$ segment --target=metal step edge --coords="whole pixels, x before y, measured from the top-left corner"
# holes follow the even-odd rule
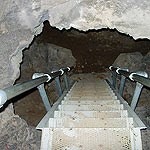
[[[116,95],[108,95],[110,94],[105,95],[93,94],[94,95],[90,94],[84,94],[86,95],[82,94],[82,95],[77,94],[75,95],[66,95],[66,97],[71,98],[71,97],[74,98],[72,97],[79,98],[89,98],[87,97],[92,98],[106,98],[104,97],[109,98],[111,99],[112,98],[116,99],[114,98],[117,98]]]
[[[123,128],[131,128],[135,127],[133,125],[133,118],[85,118],[81,119],[77,118],[76,119],[60,118],[49,118],[49,128],[57,128],[55,127],[60,128],[64,127],[77,128],[93,128],[91,127],[96,128],[117,128],[121,127],[120,128],[124,125],[125,127]],[[83,124],[83,122],[88,122],[88,124]],[[103,123],[101,126],[100,123],[101,123],[103,122]],[[111,126],[115,125],[114,126],[114,127]],[[120,122],[121,124],[118,123]],[[69,123],[70,121],[70,125]],[[96,122],[98,123],[95,123]]]
[[[105,93],[115,94],[114,93],[113,91],[108,89],[109,90],[104,91],[102,90],[92,89],[88,90],[84,89],[85,90],[82,89],[84,92],[85,93],[91,92],[104,94]],[[71,90],[73,91],[69,91],[68,94],[82,94],[81,90],[76,91],[78,90]]]
[[[123,110],[119,111],[55,111],[54,114],[54,118],[67,117],[76,117],[80,116],[80,118],[89,118],[89,116],[95,115],[99,115],[108,114],[108,116],[106,117],[105,115],[105,118],[114,118],[114,117],[111,117],[111,115],[113,116],[113,114],[117,114],[120,115],[121,118],[126,117],[128,117],[128,114],[126,110]],[[109,116],[110,113],[110,117]]]
[[[68,99],[72,98],[73,99],[83,99],[81,98],[88,99],[98,99],[96,100],[101,99],[117,99],[117,96],[101,96],[97,97],[87,96],[66,96],[64,99],[70,98]]]
[[[84,101],[80,100],[79,101],[67,100],[62,100],[61,104],[78,104],[76,105],[81,104],[120,104],[120,101],[118,100],[107,100],[97,101],[95,100],[96,101],[89,100],[91,101],[86,101],[82,100]]]
[[[103,108],[103,110],[106,106],[106,108],[109,107],[107,108],[111,107],[110,108],[113,106],[115,110],[115,108],[118,109],[116,108],[123,110],[124,106],[123,108],[123,104],[118,104],[108,105],[81,105],[83,104],[79,105],[74,105],[62,104],[58,106],[58,110],[61,110],[65,108],[65,107],[72,108],[73,110],[73,106],[75,108],[80,108],[82,111],[82,107],[84,110],[87,106],[87,111],[88,109],[91,110],[93,106],[93,110],[95,106],[97,109]],[[88,106],[92,107],[90,108],[88,108]]]

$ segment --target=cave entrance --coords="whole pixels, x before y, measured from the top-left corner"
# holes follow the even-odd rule
[[[150,42],[147,40],[138,40],[136,41],[131,37],[127,35],[120,33],[116,30],[105,29],[97,30],[91,30],[86,32],[82,32],[75,29],[65,30],[61,31],[53,27],[51,27],[48,21],[45,21],[44,24],[43,32],[34,39],[29,48],[24,50],[24,54],[23,61],[21,65],[21,75],[17,82],[22,82],[31,79],[33,72],[49,72],[58,68],[77,64],[74,70],[74,73],[78,73],[105,72],[107,67],[111,65],[120,53],[141,52],[144,56],[150,49]],[[35,126],[39,122],[46,112],[38,92],[35,88],[34,90],[29,93],[27,93],[19,98],[15,104],[15,113],[17,114],[27,121],[28,124]],[[51,88],[46,88],[49,97],[53,102],[59,97],[55,91],[55,87],[53,82]]]

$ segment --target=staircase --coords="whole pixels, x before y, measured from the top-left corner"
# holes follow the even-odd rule
[[[127,150],[142,150],[141,137],[140,130],[146,128],[139,118],[124,100],[115,93],[113,91],[105,80],[98,78],[96,75],[88,74],[82,77],[79,81],[74,84],[70,90],[63,99],[58,100],[57,104],[55,104],[51,111],[47,113],[38,126],[37,129],[42,129],[41,150]]]

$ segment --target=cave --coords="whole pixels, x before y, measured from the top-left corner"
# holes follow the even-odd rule
[[[114,63],[119,64],[123,67],[127,60],[129,65],[130,61],[134,63],[128,66],[131,71],[140,70],[146,70],[149,74],[149,54],[150,48],[149,13],[146,11],[150,9],[150,4],[148,0],[144,1],[142,4],[138,2],[121,2],[115,3],[108,1],[84,1],[80,2],[68,1],[57,2],[51,1],[38,1],[25,2],[16,2],[4,3],[0,6],[3,13],[2,12],[0,31],[1,35],[0,39],[1,56],[0,54],[1,65],[0,69],[1,73],[0,85],[2,89],[31,79],[34,72],[49,72],[71,65],[75,66],[75,67],[71,75],[76,75],[84,73],[108,73],[109,71],[108,67]],[[45,114],[46,112],[37,89],[34,89],[10,101],[5,108],[1,110],[0,114],[1,122],[0,121],[2,135],[1,136],[2,141],[0,145],[0,149],[39,149],[40,143],[41,132],[36,130],[35,127]],[[149,124],[149,103],[148,99],[149,95],[149,88],[144,88],[144,93],[141,94],[142,99],[137,110],[138,115],[142,118],[143,116],[143,121]],[[51,87],[45,87],[49,97],[54,103],[58,99],[58,95],[56,91],[54,83],[51,83]],[[147,149],[150,147],[148,140],[149,136],[149,126],[143,134],[144,148]],[[130,101],[131,97],[130,93],[133,89],[128,88],[126,91],[125,99]],[[129,87],[136,85],[128,85]]]
[[[42,33],[35,37],[30,46],[23,51],[23,60],[21,64],[21,71],[20,76],[15,83],[20,83],[30,79],[35,72],[44,72],[49,73],[54,70],[60,69],[61,67],[74,66],[73,74],[86,73],[98,73],[107,72],[109,68],[121,53],[140,53],[144,56],[149,52],[150,48],[150,41],[146,39],[135,40],[130,36],[119,32],[115,29],[90,30],[86,32],[79,31],[72,28],[68,30],[59,30],[53,27],[51,27],[48,21],[45,21]],[[36,90],[23,95],[23,96],[14,100],[15,112],[17,114],[21,117],[26,120],[29,125],[36,126],[46,112],[42,102],[39,94],[37,90]],[[52,83],[52,87],[47,89],[48,95],[52,102],[59,98],[55,88],[54,83]],[[49,53],[45,50],[49,49]],[[130,99],[128,95],[127,100]]]

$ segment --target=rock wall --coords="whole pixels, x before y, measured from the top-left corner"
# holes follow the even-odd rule
[[[74,66],[76,61],[72,54],[71,50],[66,48],[61,47],[53,44],[47,43],[37,43],[35,40],[30,47],[24,51],[24,56],[23,61],[21,67],[21,71],[24,72],[28,70],[28,71],[32,71],[32,73],[37,72],[45,72],[49,73],[53,70],[57,70],[63,67]],[[32,76],[32,74],[29,75]]]
[[[60,29],[64,28],[68,29],[72,27],[85,31],[91,29],[97,29],[109,27],[110,28],[116,28],[120,31],[131,35],[135,38],[150,38],[150,23],[149,25],[150,19],[149,15],[150,11],[150,0],[143,0],[136,1],[136,0],[131,1],[101,0],[83,0],[79,1],[69,0],[71,1],[63,0],[23,0],[7,0],[5,1],[1,1],[0,10],[0,63],[1,61],[0,70],[0,88],[9,87],[7,86],[12,85],[19,76],[19,67],[22,60],[22,50],[30,44],[34,37],[36,35],[40,33],[42,29],[42,24],[45,20],[49,20],[50,24]],[[13,113],[13,111],[11,104],[3,113],[0,113],[0,119],[9,120],[16,119]],[[11,141],[9,145],[15,145],[14,148],[22,149],[23,145],[19,146],[19,143]],[[1,133],[7,131],[7,127],[6,124],[2,124],[0,121],[1,127]],[[20,122],[16,124],[16,130],[20,123],[24,123],[21,119]],[[19,137],[21,141],[26,142],[23,137]],[[5,146],[8,146],[7,141],[3,141]],[[8,117],[8,112],[13,115]],[[23,129],[20,128],[21,134],[23,133]],[[8,136],[11,136],[11,130]],[[27,131],[24,136],[28,135]],[[16,137],[14,134],[14,140]],[[11,126],[11,122],[9,125]]]

